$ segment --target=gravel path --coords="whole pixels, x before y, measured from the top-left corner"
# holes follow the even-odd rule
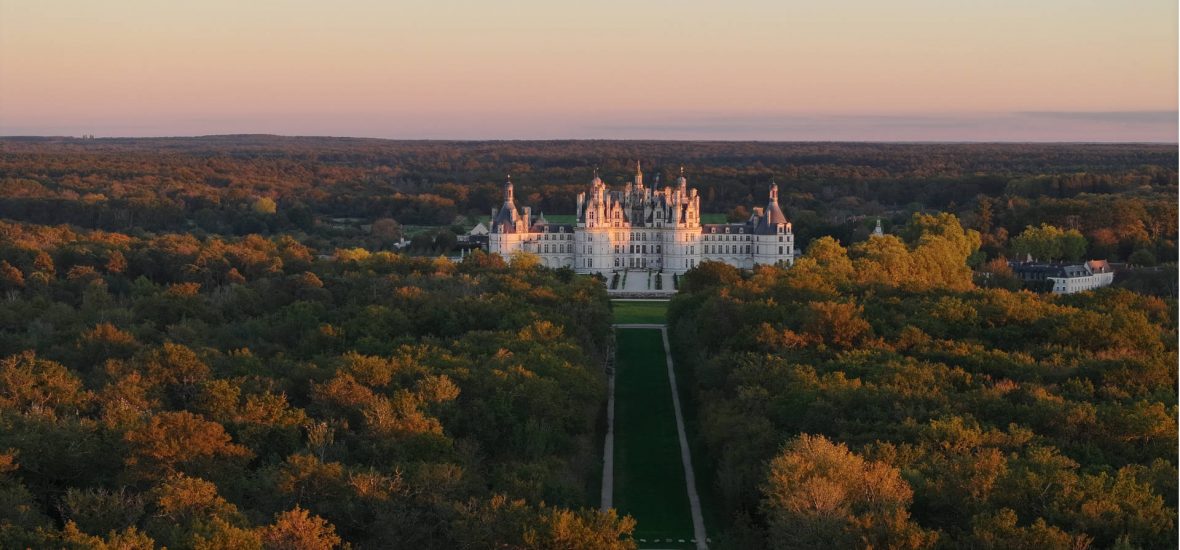
[[[612,361],[612,369],[608,376],[607,429],[604,444],[604,461],[601,492],[601,510],[605,512],[613,507],[614,463],[614,454],[615,378]]]

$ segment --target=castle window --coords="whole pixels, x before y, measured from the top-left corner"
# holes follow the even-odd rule
[[[781,255],[783,254],[783,247],[781,246],[779,246],[778,254]]]

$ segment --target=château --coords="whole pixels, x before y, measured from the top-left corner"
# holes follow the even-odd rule
[[[703,261],[719,261],[741,268],[750,268],[759,264],[792,264],[795,256],[793,228],[779,206],[777,184],[770,183],[768,205],[764,208],[754,208],[751,217],[743,223],[701,224],[700,196],[695,188],[690,190],[682,168],[675,187],[659,187],[658,176],[654,186],[645,186],[641,166],[637,163],[633,180],[620,190],[611,190],[595,172],[587,191],[577,195],[575,224],[550,224],[542,214],[534,218],[529,207],[519,210],[515,203],[511,178],[504,185],[504,202],[500,209],[492,209],[488,238],[488,251],[506,256],[519,251],[536,254],[545,267],[572,267],[578,274],[606,273],[636,269],[682,274]]]

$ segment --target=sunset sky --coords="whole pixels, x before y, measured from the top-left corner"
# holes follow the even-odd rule
[[[555,138],[827,140],[1177,141],[1177,0],[810,0],[682,0],[569,2],[533,0],[333,0],[201,0],[0,0],[0,135],[54,135],[143,136],[260,133],[418,138],[503,139]]]

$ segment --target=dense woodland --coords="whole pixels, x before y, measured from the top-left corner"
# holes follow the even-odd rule
[[[879,216],[888,228],[905,223],[912,211],[950,211],[983,235],[983,250],[990,258],[1013,254],[1007,242],[1030,226],[1045,224],[1080,232],[1087,240],[1086,256],[1126,262],[1137,251],[1140,265],[1176,258],[1177,152],[1175,145],[1045,144],[896,144],[598,141],[499,142],[423,142],[338,138],[284,138],[273,136],[217,136],[204,138],[134,139],[0,138],[0,218],[119,231],[177,231],[229,235],[302,233],[318,248],[361,246],[380,248],[398,236],[397,226],[452,226],[459,216],[484,216],[501,203],[504,175],[512,174],[519,203],[549,214],[573,214],[575,193],[584,189],[596,165],[608,184],[621,185],[632,176],[636,159],[644,162],[647,184],[671,185],[681,165],[703,196],[702,209],[744,219],[750,207],[763,205],[770,180],[779,183],[784,210],[794,223],[800,244],[828,234],[846,243],[865,238]],[[342,218],[364,225],[385,221],[364,232],[331,221]],[[418,248],[440,250],[454,241],[420,242]]]
[[[962,230],[954,216],[916,216],[895,236],[876,237],[845,247],[831,238],[817,239],[792,268],[762,267],[745,274],[723,264],[707,263],[686,275],[669,311],[675,350],[697,413],[698,444],[704,448],[703,480],[726,513],[730,547],[815,548],[819,547],[1045,549],[1177,547],[1177,302],[1110,288],[1066,297],[974,287],[966,262],[980,243],[978,232]]]
[[[476,255],[459,264],[356,249],[336,251],[326,260],[288,237],[206,238],[166,233],[149,237],[0,222],[0,548],[334,548],[344,542],[356,548],[628,547],[633,520],[591,510],[598,497],[600,414],[605,391],[601,357],[609,334],[609,308],[601,283],[566,271],[540,270],[523,257],[508,266],[497,256]]]
[[[434,256],[454,245],[459,217],[484,215],[499,202],[503,174],[512,173],[520,202],[549,213],[567,213],[596,163],[610,183],[623,183],[637,158],[667,183],[682,163],[709,210],[741,219],[774,178],[805,253],[792,269],[761,267],[749,274],[708,262],[683,278],[669,317],[702,462],[697,467],[708,500],[724,512],[718,542],[729,547],[1174,548],[1177,501],[1176,147],[1150,145],[938,145],[615,142],[521,142],[465,143],[233,136],[175,139],[0,138],[0,548],[376,548],[632,548],[633,520],[595,511],[610,312],[602,282],[536,266],[532,258],[474,255],[459,264]],[[1100,257],[1168,270],[1121,273],[1115,288],[1063,298],[1019,290],[1004,257],[1070,260]],[[407,226],[435,226],[402,254],[388,251]],[[878,216],[889,235],[867,238]]]

